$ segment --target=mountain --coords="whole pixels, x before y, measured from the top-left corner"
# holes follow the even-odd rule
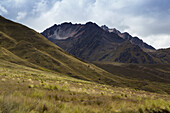
[[[170,48],[166,48],[168,49],[160,49],[156,51],[150,52],[151,55],[156,58],[162,60],[160,61],[166,63],[170,64]]]
[[[19,77],[21,75],[25,75],[21,78],[27,78],[31,76],[34,78],[31,79],[42,80],[41,74],[44,73],[47,78],[47,81],[58,76],[62,77],[64,80],[67,76],[70,81],[74,76],[74,78],[88,81],[93,83],[94,82],[102,84],[106,84],[112,86],[130,87],[133,88],[162,93],[170,93],[168,89],[169,87],[169,79],[167,76],[169,72],[169,68],[162,69],[162,66],[156,67],[156,74],[148,74],[148,76],[143,76],[143,74],[137,74],[140,72],[140,68],[141,67],[137,68],[138,72],[134,71],[134,75],[130,76],[125,74],[127,69],[123,72],[124,66],[122,68],[120,65],[120,69],[123,73],[114,73],[106,69],[102,66],[98,67],[91,63],[86,62],[80,59],[76,58],[45,38],[45,37],[33,30],[27,27],[22,25],[6,19],[0,16],[0,72],[3,72],[0,75],[6,76],[7,74],[10,78],[13,73],[15,77]],[[73,40],[66,46],[70,46],[76,39],[81,45],[78,46],[87,51],[92,50],[102,52],[99,47],[106,47],[102,49],[107,49],[108,45],[110,46],[110,52],[120,51],[115,54],[118,61],[137,62],[146,62],[155,63],[151,56],[146,53],[138,46],[134,45],[127,41],[121,38],[117,35],[113,33],[106,32],[100,27],[93,23],[88,23],[85,25],[76,24],[74,27],[67,27],[73,25],[70,23],[65,23],[63,28],[65,31],[60,30],[60,37],[73,36],[71,35],[77,36],[76,38],[72,37],[62,40]],[[140,57],[143,54],[145,61],[132,59],[130,58],[134,54]],[[63,33],[66,31],[74,32],[73,34],[67,33],[69,34]],[[29,74],[33,72],[31,71],[36,71],[38,74]],[[90,33],[91,38],[89,38],[87,33]],[[151,70],[150,73],[155,72],[155,70]],[[113,49],[113,45],[118,48]],[[147,67],[147,71],[151,69]],[[164,76],[160,76],[163,72]],[[140,55],[136,54],[140,52]],[[37,78],[38,75],[41,78]],[[54,28],[54,32],[56,32]],[[141,68],[145,68],[145,66]],[[152,78],[154,79],[147,79]],[[98,56],[95,57],[98,58]]]
[[[90,113],[117,112],[122,113],[126,112],[133,113],[169,113],[170,111],[169,107],[170,99],[170,65],[166,64],[145,65],[114,63],[108,62],[110,63],[93,62],[93,64],[74,57],[53,43],[48,40],[43,36],[30,28],[6,19],[0,16],[0,92],[0,112],[5,113],[35,113],[33,112],[42,113],[56,113],[60,112],[73,113]],[[93,47],[93,43],[90,42],[97,40],[96,35],[100,34],[98,42],[101,44],[100,40],[105,41],[109,44],[113,44],[116,46],[120,46],[117,50],[121,52],[117,53],[119,60],[131,62],[127,60],[133,54],[139,53],[151,60],[145,61],[148,62],[152,60],[150,58],[154,57],[158,60],[160,58],[169,62],[169,49],[163,49],[159,50],[154,53],[150,53],[152,56],[145,53],[139,46],[135,45],[130,42],[119,37],[118,35],[106,32],[105,32],[98,26],[96,30],[100,32],[93,35],[94,32],[90,32],[93,39],[90,38],[88,43]],[[89,22],[88,25],[78,34],[76,33],[78,29],[82,29],[80,25],[75,25],[75,27],[70,29],[65,27],[66,31],[71,33],[66,34],[61,30],[59,35],[56,35],[60,38],[69,36],[73,36],[82,34],[82,36],[90,36],[83,34],[94,30],[93,27],[98,25]],[[81,43],[88,40],[84,39]],[[87,45],[85,42],[82,47]],[[98,46],[95,42],[94,46]],[[124,54],[120,53],[124,51]],[[112,35],[116,37],[115,39]]]
[[[74,57],[59,47],[48,40],[40,34],[33,30],[27,27],[17,23],[11,21],[4,18],[0,16],[0,60],[6,61],[12,63],[19,65],[41,70],[54,73],[61,75],[66,76],[77,78],[90,81],[94,81],[96,82],[109,84],[116,85],[121,85],[120,81],[124,79],[117,76],[109,73],[100,68],[99,68],[94,65],[80,60]]]
[[[137,37],[133,37],[129,35],[126,33],[121,34],[118,30],[114,29],[112,30],[105,26],[100,27],[96,24],[91,22],[89,22],[85,24],[80,24],[64,23],[60,25],[55,25],[47,29],[43,32],[42,33],[46,38],[54,43],[63,49],[70,53],[76,57],[80,58],[87,61],[103,61],[103,62],[107,61],[116,62],[128,63],[149,64],[154,64],[160,62],[159,59],[155,59],[152,55],[149,54],[145,51],[154,51],[156,50],[152,47],[148,45],[138,38]]]
[[[133,37],[128,33],[126,32],[122,33],[118,30],[114,28],[112,29],[109,28],[105,25],[101,26],[102,29],[108,32],[114,33],[121,37],[122,38],[129,41],[133,44],[137,45],[145,51],[151,51],[156,49],[150,45],[148,45],[148,44],[144,42],[140,39],[137,37]]]

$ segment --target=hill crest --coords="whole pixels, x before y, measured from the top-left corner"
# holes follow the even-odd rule
[[[133,37],[127,33],[122,33],[119,31],[115,29],[111,29],[106,26],[101,27],[96,24],[91,22],[87,22],[86,24],[80,24],[64,23],[60,25],[55,25],[50,28],[46,29],[42,34],[43,35],[49,40],[68,52],[77,57],[88,61],[109,61],[116,62],[129,63],[150,64],[159,63],[161,62],[157,59],[156,59],[151,55],[146,52],[151,51],[155,51],[155,49],[151,46],[145,43],[140,39],[136,37]],[[128,57],[124,59],[125,58],[119,58],[124,56],[121,55],[125,55]],[[127,51],[127,48],[131,48],[131,49]],[[136,49],[138,50],[134,51],[132,51]],[[134,47],[137,46],[139,47]]]

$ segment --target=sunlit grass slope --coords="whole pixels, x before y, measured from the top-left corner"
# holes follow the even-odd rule
[[[59,74],[44,71],[35,69],[14,63],[8,62],[0,59],[0,112],[5,113],[64,113],[62,112],[71,113],[145,113],[143,112],[150,113],[152,112],[157,113],[166,113],[170,112],[170,95],[152,93],[140,90],[136,90],[129,88],[111,87],[113,86],[104,85],[93,82],[80,80]]]
[[[137,89],[143,89],[149,91],[163,93],[170,93],[169,86],[169,77],[166,73],[165,76],[160,76],[166,72],[161,72],[159,76],[155,75],[155,71],[148,72],[154,74],[147,74],[148,68],[142,72],[139,67],[132,66],[132,70],[137,68],[138,71],[131,71],[130,68],[128,69],[125,67],[120,67],[120,69],[116,67],[108,67],[108,70],[104,68],[105,70],[99,68],[94,65],[80,60],[72,56],[48,40],[40,34],[33,30],[27,27],[17,23],[13,22],[2,17],[0,17],[0,59],[17,64],[25,66],[44,71],[49,72],[60,74],[64,76],[66,75],[72,77],[84,80],[96,82],[100,83],[114,86],[129,87]],[[121,72],[121,74],[116,72],[119,71]]]
[[[2,17],[0,17],[0,37],[1,43],[0,41],[1,53],[1,59],[3,59],[7,61],[14,62],[18,64],[36,68],[36,69],[40,69],[46,71],[51,71],[65,75],[66,75],[86,80],[96,81],[96,82],[113,84],[120,84],[121,78],[117,76],[111,74],[95,66],[96,65],[86,63],[79,60],[67,53],[57,46],[35,31],[27,27],[17,23],[13,22]]]
[[[136,81],[136,84],[133,84],[133,82],[130,82],[126,84],[126,86],[128,85],[134,88],[145,90],[149,91],[162,93],[166,93],[170,94],[170,65],[168,64],[158,64],[146,65],[128,64],[119,63],[99,62],[94,62],[95,65],[115,75],[117,75],[123,78],[129,79],[132,81]]]
[[[153,82],[151,78],[148,82],[144,81],[139,77],[133,79],[124,76],[120,76],[118,73],[112,74],[92,64],[80,60],[70,55],[54,44],[49,41],[40,34],[20,24],[7,20],[0,16],[0,113],[63,113],[63,112],[70,113],[109,113],[121,112],[128,113],[159,112],[170,112],[170,97],[168,94],[169,83],[164,82],[169,79],[161,79]],[[150,81],[149,85],[152,87],[152,92],[158,92],[160,93],[155,93],[139,90],[143,88],[143,86]],[[163,73],[169,73],[169,69],[159,68],[155,66],[154,69],[161,71]],[[157,78],[165,78],[170,76],[159,77]],[[151,90],[146,87],[145,90]]]

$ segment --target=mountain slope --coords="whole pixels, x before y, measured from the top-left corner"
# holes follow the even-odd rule
[[[150,52],[151,55],[156,58],[162,60],[160,61],[166,63],[170,64],[170,48],[166,48],[168,49],[160,49],[156,51]]]
[[[12,46],[13,46],[17,43],[16,40],[8,36],[4,33],[0,31],[0,47],[4,47],[9,48]]]
[[[129,64],[118,63],[104,62],[94,62],[95,65],[111,73],[119,76],[125,78],[132,80],[136,80],[139,82],[143,81],[142,82],[141,84],[137,83],[136,84],[137,87],[140,87],[140,89],[150,91],[154,91],[155,89],[160,91],[163,90],[169,93],[170,93],[170,65],[168,64],[157,64],[147,65]],[[131,84],[130,82],[129,84]]]
[[[123,38],[114,32],[110,32],[94,23],[90,22],[89,22],[84,25],[67,23],[64,23],[60,25],[55,25],[50,28],[49,28],[42,33],[45,37],[56,44],[57,45],[73,55],[79,58],[89,61],[110,61],[115,62],[130,63],[149,64],[153,64],[159,62],[159,60],[155,60],[152,56],[142,50],[144,49],[146,44],[143,45],[145,46],[140,46],[141,43],[136,43],[141,41],[135,41],[135,38],[133,38],[133,41],[129,39]],[[154,48],[150,47],[149,49],[149,45],[145,48],[149,50],[154,50]],[[126,58],[123,58],[125,54]]]
[[[98,62],[94,62],[94,64],[108,71],[109,72],[114,74],[117,75],[128,78],[133,79],[144,80],[148,80],[154,82],[152,81],[157,82],[168,83],[170,80],[170,65],[161,64],[157,65],[159,64],[149,65],[142,65],[132,64],[110,63],[106,62],[104,63]]]
[[[145,51],[151,51],[156,49],[150,45],[148,45],[148,44],[144,42],[140,39],[137,37],[133,37],[128,33],[126,32],[122,33],[118,30],[114,28],[115,29],[111,29],[109,28],[105,25],[101,26],[102,29],[108,32],[114,33],[121,37],[122,38],[131,42],[132,44],[137,45]]]
[[[69,54],[48,40],[40,34],[31,29],[27,28],[27,27],[17,23],[15,23],[6,19],[2,17],[0,17],[0,31],[1,33],[0,37],[1,41],[0,48],[0,64],[3,62],[8,62],[9,64],[18,65],[21,67],[27,67],[45,72],[49,72],[54,74],[55,75],[60,75],[63,77],[66,75],[70,77],[81,79],[88,81],[92,81],[113,86],[129,87],[134,88],[141,89],[141,88],[145,83],[145,81],[136,79],[137,78],[131,79],[118,75],[112,74],[92,64],[85,62],[74,57]],[[169,84],[158,81],[154,82],[149,80],[148,79],[149,85],[145,86],[145,90],[146,90],[162,93],[169,93],[168,90]],[[119,37],[115,38],[112,39],[112,35],[108,35],[110,36],[109,38],[105,37],[106,38],[100,37],[101,38],[111,46],[111,43],[116,45],[124,48],[121,44],[121,43],[125,43],[129,44],[129,42],[125,41]],[[88,23],[86,27],[92,31],[91,27],[89,26],[96,26],[96,24]],[[80,34],[85,32],[85,30],[81,30]],[[105,32],[99,32],[104,36]],[[133,51],[131,50],[127,52],[133,53]],[[134,47],[138,47],[139,46],[133,45]],[[159,85],[159,88],[154,86]],[[93,32],[91,32],[92,37],[93,36]],[[100,28],[99,26],[99,30],[103,30]],[[95,35],[93,39],[96,39]],[[153,88],[153,90],[150,90],[150,88]],[[27,78],[27,75],[24,76]]]
[[[50,71],[64,75],[66,75],[82,79],[94,81],[102,83],[118,84],[120,79],[120,77],[111,74],[91,64],[86,63],[79,60],[70,55],[54,44],[48,40],[40,34],[31,29],[27,28],[27,27],[17,23],[15,23],[2,17],[0,17],[0,39],[1,41],[0,45],[1,49],[0,52],[3,53],[0,58],[7,61],[13,62],[17,64],[24,65],[47,71]],[[107,81],[105,80],[109,80],[109,82]]]

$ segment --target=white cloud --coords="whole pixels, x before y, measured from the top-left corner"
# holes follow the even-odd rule
[[[3,13],[7,14],[8,12],[4,7],[0,5],[0,15],[2,13],[3,15]]]
[[[34,14],[41,13],[45,12],[47,8],[47,1],[46,0],[42,0],[40,1],[35,3],[35,5],[33,7],[32,13]]]
[[[31,1],[29,0],[5,0],[7,1],[4,3],[9,3],[7,5],[12,7],[19,8],[26,4],[28,1]]]
[[[97,23],[97,24],[101,25],[105,24],[110,27],[114,27],[121,31],[126,31],[133,35],[137,35],[138,37],[143,39],[143,40],[157,48],[164,47],[170,47],[170,43],[164,43],[170,41],[170,31],[169,33],[170,25],[170,9],[169,0],[164,0],[164,2],[161,0],[0,0],[0,6],[5,6],[9,13],[3,15],[17,21],[22,23],[40,32],[53,25],[54,24],[59,24],[63,22],[84,23],[88,21],[92,21]],[[167,40],[159,44],[158,43],[157,39],[160,40],[159,36],[167,38],[163,38],[163,40]],[[0,13],[2,8],[0,7]]]
[[[16,20],[19,20],[17,21],[24,19],[26,17],[27,13],[25,12],[18,12],[18,14],[16,18]]]
[[[48,27],[56,23],[58,24],[59,23],[66,22],[70,21],[74,23],[78,23],[82,22],[84,23],[90,20],[89,17],[91,11],[91,7],[92,7],[94,1],[92,0],[85,0],[87,1],[81,0],[73,0],[75,1],[69,0],[61,0],[63,1],[58,1],[53,4],[49,10],[43,11],[43,13],[39,13],[41,14],[37,17],[35,18],[27,18],[27,20],[25,22],[34,28],[35,28],[39,31],[42,31]],[[32,23],[29,22],[31,21]]]
[[[145,42],[146,42],[154,47],[156,47],[156,49],[163,48],[165,48],[170,47],[170,43],[169,39],[170,41],[170,36],[168,35],[150,35],[150,36],[143,38]]]

